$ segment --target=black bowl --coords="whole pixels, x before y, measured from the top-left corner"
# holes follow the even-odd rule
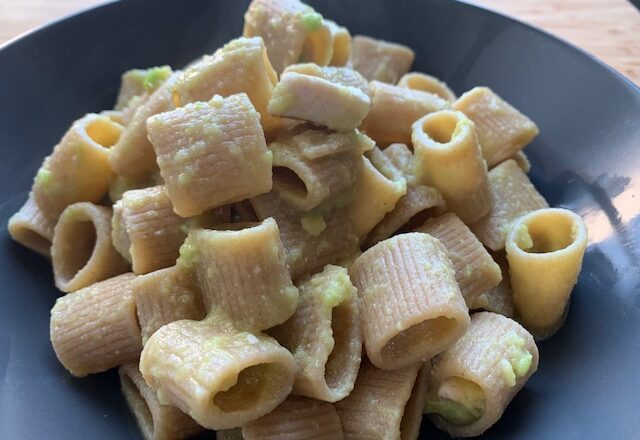
[[[535,29],[483,9],[447,0],[383,1],[311,1],[320,12],[346,26],[352,31],[407,44],[416,51],[415,69],[442,77],[458,94],[476,85],[487,85],[538,123],[542,134],[526,149],[533,165],[530,177],[551,205],[567,207],[582,214],[590,228],[590,243],[565,327],[550,340],[541,344],[541,367],[500,420],[483,438],[501,439],[631,439],[640,436],[640,215],[640,90],[612,70],[577,49]],[[179,67],[240,34],[247,1],[171,0],[135,1],[107,4],[47,26],[0,49],[0,201],[0,224],[4,225],[25,200],[38,166],[73,120],[88,112],[112,107],[122,71],[130,68],[166,64]],[[57,362],[48,340],[49,311],[57,296],[48,262],[11,241],[4,226],[0,240],[0,389],[0,439],[136,439],[141,438],[120,394],[116,375],[112,372],[80,380],[72,378]],[[424,421],[423,439],[447,438]]]

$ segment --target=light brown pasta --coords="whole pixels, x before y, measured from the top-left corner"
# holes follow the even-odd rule
[[[132,285],[135,275],[128,273],[96,283],[90,286],[59,298],[51,311],[50,338],[57,357],[65,368],[75,376],[82,377],[90,374],[102,372],[117,366],[136,361],[141,351],[141,337],[136,315],[135,304],[132,293]]]
[[[367,93],[367,82],[360,74],[346,67],[320,67],[314,64],[300,64],[287,67],[282,74],[279,82],[275,88],[267,109],[271,115],[308,121],[335,131],[350,131],[358,127],[369,111],[370,99]]]
[[[183,319],[200,320],[205,317],[205,311],[202,301],[201,292],[194,275],[189,271],[177,265],[137,277],[133,284],[133,293],[136,304],[137,315],[141,331],[143,346],[153,333],[166,324]]]
[[[263,334],[254,334],[234,328],[229,319],[224,317],[211,316],[203,321],[180,320],[163,326],[151,336],[145,345],[140,359],[140,369],[147,383],[156,391],[161,402],[175,405],[203,426],[210,429],[226,429],[240,426],[269,412],[279,405],[291,391],[295,374],[295,362],[291,354],[273,339]]]
[[[246,94],[242,93],[227,98],[215,97],[208,103],[199,102],[149,118],[147,125],[150,139],[157,154],[157,159],[167,192],[177,214],[184,217],[197,215],[208,209],[248,198],[269,191],[272,185],[271,166],[272,154],[267,148],[259,117]]]
[[[129,268],[129,264],[115,249],[111,240],[111,220],[112,212],[110,208],[94,205],[88,202],[80,202],[67,207],[62,214],[55,228],[51,249],[51,253],[55,282],[56,286],[64,292],[71,292],[88,286],[94,283],[126,272]]]
[[[138,369],[138,364],[125,364],[119,368],[119,373],[121,388],[128,406],[136,421],[144,440],[178,440],[185,439],[204,430],[193,419],[172,405],[161,405],[155,393],[147,384]]]
[[[447,208],[456,213],[466,224],[476,221],[489,212],[491,205],[486,166],[476,137],[474,124],[463,113],[449,110],[444,110],[429,114],[418,120],[412,126],[412,142],[414,147],[416,163],[416,174],[419,182],[433,187],[439,190],[447,203]]]
[[[476,303],[478,296],[497,286],[502,277],[500,268],[481,243],[464,223],[453,213],[446,213],[445,215],[427,220],[423,225],[416,229],[416,232],[427,233],[439,240],[447,250],[453,266],[457,283],[468,307],[471,308]]]
[[[121,199],[123,194],[127,191],[137,189],[141,189],[153,186],[157,186],[164,183],[159,171],[154,172],[154,173],[136,178],[131,178],[120,175],[114,175],[110,181],[109,190],[109,198],[113,204],[114,203]]]
[[[348,62],[351,52],[351,36],[347,28],[339,25],[332,21],[325,18],[324,23],[331,33],[332,43],[332,56],[329,64],[333,66],[343,66]]]
[[[493,259],[500,267],[502,275],[502,279],[498,285],[480,294],[469,306],[470,311],[479,309],[500,314],[507,317],[512,318],[514,313],[513,298],[513,293],[511,285],[508,264],[505,253],[503,252],[493,253]]]
[[[415,56],[413,50],[406,46],[382,40],[378,40],[362,35],[357,35],[353,37],[351,49],[351,54],[348,65],[358,71],[366,78],[371,81],[374,80],[394,84],[409,70],[413,62]]]
[[[24,246],[46,257],[50,257],[50,249],[53,236],[54,223],[45,217],[31,195],[30,194],[26,201],[20,210],[9,219],[7,228],[12,239]]]
[[[323,22],[322,16],[309,6],[297,0],[253,0],[245,13],[243,33],[244,37],[263,37],[269,58],[276,72],[281,73],[286,67],[299,61],[312,62],[319,65],[326,65],[331,61],[333,50],[333,42],[332,33],[328,25]]]
[[[453,103],[457,98],[455,94],[447,85],[447,84],[441,81],[437,78],[420,72],[410,72],[402,76],[398,82],[398,86],[416,90],[420,90],[425,92],[432,93],[449,102]]]
[[[169,66],[160,66],[147,69],[132,69],[127,71],[122,74],[120,88],[114,108],[116,110],[122,111],[129,107],[133,98],[143,95],[148,95],[154,91],[173,73]]]
[[[270,413],[256,420],[250,422],[242,427],[242,439],[247,440],[339,440],[344,439],[341,423],[333,404],[303,397],[291,396]]]
[[[536,124],[509,104],[487,87],[475,87],[458,98],[453,105],[453,109],[465,113],[475,124],[480,146],[487,164],[491,167],[509,157],[526,146],[539,132]]]
[[[425,233],[407,233],[388,239],[365,251],[353,264],[350,271],[362,301],[362,317],[364,341],[368,357],[377,368],[388,369],[401,368],[423,362],[445,350],[464,334],[469,324],[468,311],[455,279],[455,273],[446,249],[437,239]]]
[[[295,314],[285,323],[269,331],[281,344],[292,352],[297,364],[297,373],[293,393],[329,402],[341,400],[351,392],[358,372],[362,348],[362,341],[360,327],[359,302],[356,289],[351,283],[347,270],[338,266],[327,265],[323,271],[299,283],[300,301]]]
[[[512,160],[508,160],[493,168],[488,174],[492,205],[490,211],[480,220],[469,225],[470,228],[482,243],[493,251],[504,249],[505,239],[512,221],[525,214],[535,210],[549,207],[546,200],[542,197],[516,163]]]
[[[419,370],[409,399],[405,407],[401,422],[400,430],[401,440],[417,440],[420,433],[420,429],[423,416],[424,404],[427,393],[427,382],[431,367],[430,362],[423,363]]]
[[[528,158],[525,153],[521,150],[512,155],[509,159],[513,159],[522,170],[525,173],[529,173],[529,172],[531,168],[531,164]]]
[[[51,155],[45,159],[35,178],[32,190],[34,199],[42,214],[51,222],[56,222],[63,210],[70,204],[85,201],[97,203],[106,195],[113,172],[109,163],[109,149],[120,138],[123,127],[107,117],[94,114],[89,114],[73,123]]]
[[[411,140],[411,126],[415,121],[429,113],[449,108],[449,103],[434,94],[392,85],[377,81],[373,81],[369,84],[371,100],[371,108],[360,128],[382,148],[393,143],[404,143],[409,144]]]
[[[509,403],[536,370],[538,365],[538,350],[532,337],[524,328],[514,321],[501,315],[487,312],[473,314],[468,332],[449,349],[434,360],[427,386],[428,396],[425,409],[436,426],[455,437],[468,437],[480,435],[498,420]]]
[[[298,289],[293,285],[286,264],[284,250],[280,239],[278,226],[274,219],[267,219],[261,223],[238,230],[218,231],[199,229],[192,230],[180,250],[178,265],[195,270],[202,292],[203,302],[207,311],[217,308],[221,308],[230,319],[251,329],[264,330],[286,321],[295,311],[298,301]]]
[[[399,143],[393,143],[383,150],[383,152],[389,159],[404,175],[409,185],[416,185],[417,178],[416,177],[416,162],[412,151],[405,144]]]
[[[404,421],[404,417],[420,367],[419,363],[408,367],[391,371],[378,369],[367,360],[363,360],[353,392],[346,398],[334,404],[342,423],[345,439],[350,440],[415,440],[413,422]],[[410,409],[407,415],[414,421],[415,411]],[[405,432],[401,432],[401,427],[406,427]]]

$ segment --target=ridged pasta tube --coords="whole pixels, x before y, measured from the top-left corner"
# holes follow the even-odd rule
[[[491,203],[486,164],[483,159],[476,135],[474,125],[463,113],[449,110],[444,110],[429,114],[418,120],[412,126],[412,140],[416,162],[416,175],[420,182],[438,189],[443,196],[449,210],[455,212],[463,222],[470,223],[478,220],[490,211]]]
[[[102,372],[117,366],[137,361],[142,348],[140,330],[137,320],[135,303],[132,292],[132,285],[135,275],[128,273],[96,283],[90,286],[59,298],[51,310],[50,337],[56,355],[63,366],[75,376],[82,377],[90,374]]]
[[[551,335],[561,326],[566,315],[571,293],[581,269],[582,262],[587,243],[587,229],[581,217],[573,212],[565,209],[550,208],[536,211],[521,217],[514,222],[506,242],[506,249],[513,292],[513,299],[518,319],[537,337],[545,338]]]
[[[88,286],[92,284],[123,273],[129,269],[129,264],[117,251],[112,244],[111,233],[111,221],[112,211],[109,207],[98,206],[88,202],[80,202],[67,207],[62,214],[55,228],[51,249],[52,264],[56,286],[64,292],[71,292]]]
[[[122,111],[126,109],[134,98],[143,95],[148,95],[159,88],[172,73],[172,68],[165,66],[152,67],[147,69],[131,69],[125,72],[121,76],[121,82],[119,91],[114,108],[115,110]]]
[[[17,213],[16,213],[9,219],[7,227],[9,233],[13,240],[30,249],[46,257],[50,257],[50,249],[55,223],[45,217],[31,195],[30,194],[27,200]]]
[[[430,93],[434,94],[447,101],[453,103],[457,98],[454,92],[444,82],[433,76],[418,72],[411,72],[403,75],[398,82],[398,86]]]
[[[481,312],[472,315],[471,324],[467,333],[449,349],[434,359],[427,386],[428,390],[425,411],[437,427],[456,437],[470,437],[482,434],[501,417],[506,407],[536,370],[538,365],[538,350],[532,336],[516,322],[503,316],[489,312]]]
[[[499,284],[481,294],[470,304],[468,304],[470,310],[475,310],[480,309],[491,312],[497,313],[510,318],[514,317],[513,294],[510,278],[508,263],[504,252],[493,253],[493,259],[500,267],[502,275],[502,279]]]
[[[364,342],[369,359],[379,368],[391,370],[423,362],[445,350],[464,334],[469,324],[468,311],[455,279],[455,273],[446,249],[437,239],[425,233],[406,233],[386,240],[365,251],[353,264],[350,271],[362,301],[362,315]]]
[[[401,77],[409,70],[415,57],[413,50],[406,46],[361,35],[357,35],[353,37],[351,48],[351,55],[348,64],[348,66],[360,72],[364,77],[370,81],[379,81],[387,83],[396,84]]]

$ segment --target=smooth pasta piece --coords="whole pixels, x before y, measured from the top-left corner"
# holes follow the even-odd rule
[[[122,74],[120,88],[114,108],[116,110],[123,111],[129,106],[133,98],[146,94],[150,94],[163,84],[166,79],[172,74],[172,68],[165,66],[154,67],[147,69],[132,69],[127,71]]]
[[[117,251],[111,242],[111,222],[112,210],[106,207],[94,205],[87,202],[80,202],[67,207],[60,217],[54,231],[51,253],[55,282],[56,286],[63,292],[71,292],[88,286],[92,284],[123,273],[129,269],[129,264]]]
[[[80,377],[101,372],[120,365],[137,361],[142,348],[140,330],[137,320],[135,303],[132,292],[132,285],[135,275],[130,273],[120,275],[58,298],[51,311],[50,338],[57,357],[64,367],[75,376]]]
[[[367,157],[362,157],[362,167],[357,181],[355,185],[355,198],[349,209],[349,215],[355,231],[359,238],[364,238],[388,213],[392,211],[398,202],[407,193],[407,184],[403,173],[391,162],[387,156],[376,147],[368,152]]]
[[[420,423],[420,417],[416,417],[415,404],[409,404],[420,367],[419,363],[391,371],[378,369],[367,360],[363,359],[353,392],[346,398],[334,404],[342,423],[346,440],[416,440],[414,423]]]
[[[122,391],[128,406],[136,421],[144,440],[178,440],[185,439],[204,430],[193,419],[172,405],[161,405],[155,393],[147,384],[138,369],[138,365],[134,363],[121,366],[119,370],[119,374]]]
[[[361,35],[353,36],[351,48],[351,56],[347,65],[360,72],[364,77],[370,81],[379,81],[387,83],[396,84],[401,77],[409,70],[415,57],[413,50],[406,46]]]
[[[333,66],[343,66],[347,64],[351,53],[351,36],[347,28],[339,25],[332,21],[325,19],[324,23],[331,33],[332,45],[332,55],[329,64]]]
[[[457,283],[468,307],[472,308],[479,295],[497,286],[502,278],[501,270],[482,244],[465,224],[453,213],[447,213],[443,216],[427,220],[423,225],[416,229],[416,232],[426,233],[438,239],[447,250],[453,266]]]
[[[371,108],[360,128],[382,148],[393,143],[402,143],[409,144],[411,140],[412,123],[429,113],[449,108],[449,103],[441,98],[433,94],[401,87],[377,81],[373,81],[369,84],[371,100]]]
[[[348,217],[348,211],[339,205],[340,200],[335,200],[336,205],[333,210],[307,213],[298,211],[292,208],[273,192],[251,199],[251,203],[259,219],[272,217],[277,221],[288,267],[292,278],[296,280],[305,275],[314,273],[320,270],[327,264],[335,263],[354,254],[358,249],[359,240]]]
[[[486,214],[491,207],[491,203],[486,166],[476,137],[474,124],[463,113],[449,110],[445,110],[429,114],[418,120],[412,125],[412,142],[414,147],[417,177],[420,182],[438,189],[446,201],[448,210],[455,212],[464,223],[471,223],[478,220]]]
[[[335,402],[344,398],[352,391],[359,368],[362,348],[362,341],[360,329],[359,303],[356,289],[352,284],[346,269],[338,266],[327,265],[323,271],[299,283],[300,301],[295,314],[286,322],[268,332],[293,354],[297,365],[296,381],[292,393],[330,402]]]
[[[82,118],[74,122],[50,156],[45,159],[35,178],[32,190],[34,199],[42,214],[50,221],[55,223],[64,209],[71,204],[84,201],[97,203],[106,195],[113,172],[109,163],[109,150],[120,137],[123,127],[106,116],[88,114]]]
[[[263,37],[270,61],[278,74],[282,72],[286,67],[299,61],[310,62],[320,65],[326,65],[331,61],[333,50],[333,41],[331,29],[323,20],[322,16],[309,6],[297,0],[253,0],[245,13],[243,33],[244,37]]]
[[[513,295],[509,272],[508,263],[504,252],[500,252],[493,255],[493,259],[500,267],[502,275],[502,279],[499,284],[481,294],[470,304],[468,304],[470,310],[477,310],[479,309],[499,314],[513,319],[514,314]]]
[[[545,338],[551,335],[563,324],[568,308],[571,293],[580,272],[587,243],[587,228],[580,216],[566,209],[551,208],[536,211],[521,217],[514,222],[506,241],[506,250],[513,293],[513,299],[518,320],[537,337]]]
[[[271,190],[272,182],[271,164],[273,155],[266,147],[266,143],[258,114],[245,93],[241,93],[227,98],[215,97],[208,103],[199,102],[149,118],[147,125],[150,139],[157,154],[157,159],[168,195],[178,216],[188,217],[200,214],[206,210],[248,198]]]
[[[359,132],[334,133],[321,129],[301,127],[293,131],[284,133],[268,146],[273,155],[273,190],[290,205],[299,210],[308,211],[316,207],[326,200],[333,201],[344,193],[351,192],[356,182],[361,164],[361,155],[363,151],[373,147],[373,141]]]
[[[424,362],[445,350],[464,334],[469,324],[468,310],[455,279],[455,273],[446,249],[436,238],[424,233],[407,233],[388,239],[365,251],[352,265],[350,272],[362,302],[362,317],[364,341],[369,359],[379,368],[391,370]]]
[[[453,103],[457,98],[454,92],[448,87],[446,83],[433,76],[418,72],[410,72],[402,76],[398,82],[398,86],[416,90],[420,90],[426,92],[434,94],[447,101]]]
[[[529,144],[539,132],[538,128],[535,123],[497,95],[490,89],[486,87],[475,87],[458,98],[452,105],[453,109],[465,113],[475,124],[479,142],[484,157],[489,167],[493,166],[506,159]]]
[[[247,440],[339,440],[344,439],[341,423],[333,404],[303,397],[290,396],[272,412],[256,420],[250,422],[242,427],[242,439]]]
[[[13,240],[30,249],[46,257],[50,257],[50,250],[55,224],[45,217],[31,195],[30,194],[27,200],[17,213],[16,213],[9,219],[7,227],[9,233]]]
[[[294,312],[297,306],[299,293],[297,288],[293,285],[285,260],[285,252],[281,242],[277,222],[272,219],[267,219],[260,224],[238,230],[217,231],[200,229],[192,230],[180,250],[179,266],[194,269],[202,290],[203,302],[206,310],[210,311],[214,308],[221,308],[229,318],[252,329],[263,330],[285,322]]]
[[[267,109],[271,115],[308,121],[335,131],[348,131],[353,130],[359,126],[369,111],[371,101],[367,93],[367,82],[360,74],[346,67],[320,67],[314,64],[291,65],[284,70],[269,102]]]
[[[508,160],[493,168],[488,174],[492,205],[490,211],[480,220],[468,226],[483,244],[495,252],[504,248],[505,239],[513,221],[523,215],[536,210],[549,207],[546,201],[536,189],[527,176],[513,160]]]
[[[472,314],[469,331],[448,350],[434,359],[427,387],[428,391],[425,410],[437,427],[456,437],[470,437],[482,434],[500,418],[509,403],[536,370],[538,365],[538,350],[532,336],[516,322],[501,315],[488,312]]]
[[[289,395],[293,385],[295,374],[295,362],[291,354],[272,338],[262,334],[254,334],[234,328],[228,318],[212,316],[203,321],[180,320],[163,326],[152,335],[144,346],[140,360],[140,369],[146,381],[157,392],[161,402],[174,405],[193,418],[201,425],[210,429],[227,429],[241,426],[273,410]]]
[[[136,304],[137,315],[141,330],[143,346],[154,332],[163,326],[172,322],[184,319],[199,320],[204,319],[206,314],[202,301],[201,292],[194,275],[189,271],[177,265],[137,277],[133,284],[133,293]]]

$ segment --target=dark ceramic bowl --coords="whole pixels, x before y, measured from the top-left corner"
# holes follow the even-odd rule
[[[590,243],[565,327],[551,339],[541,344],[541,367],[508,408],[503,417],[483,438],[505,439],[637,439],[640,432],[640,90],[612,70],[578,50],[535,29],[477,7],[447,0],[310,1],[320,12],[346,26],[355,34],[364,33],[409,45],[417,52],[415,68],[446,80],[458,94],[476,85],[487,85],[538,123],[542,134],[526,149],[533,166],[530,177],[551,205],[571,208],[584,216],[590,231]],[[117,375],[113,372],[74,380],[57,361],[49,342],[49,311],[59,293],[54,289],[49,262],[11,241],[3,225],[24,202],[39,165],[73,120],[86,113],[112,107],[121,73],[129,68],[166,64],[179,67],[240,34],[247,1],[184,0],[139,0],[111,3],[59,21],[8,44],[0,50],[0,225],[0,286],[0,439],[137,439],[141,438],[120,394]],[[425,421],[422,439],[447,438]]]

